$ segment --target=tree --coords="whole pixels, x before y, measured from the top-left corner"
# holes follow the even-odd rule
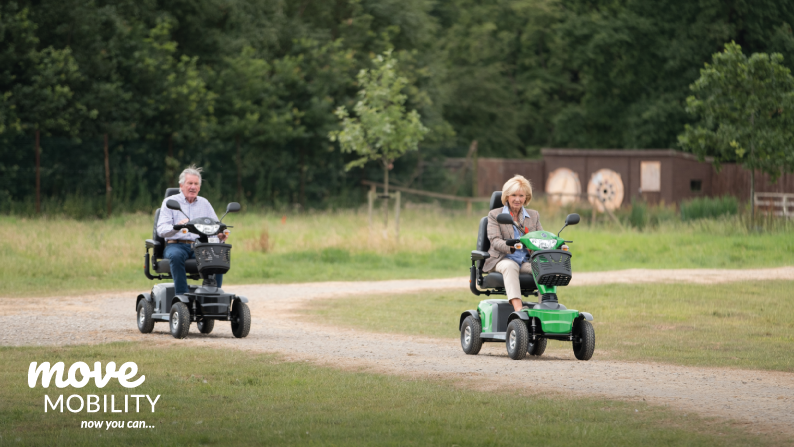
[[[687,97],[687,111],[701,119],[696,126],[686,125],[684,134],[679,137],[680,145],[698,155],[701,160],[706,156],[714,157],[714,162],[717,167],[723,162],[737,162],[750,171],[750,201],[754,200],[754,174],[756,170],[769,174],[773,181],[781,174],[781,170],[794,171],[794,95],[794,80],[789,69],[782,65],[783,57],[779,54],[754,53],[749,57],[743,54],[740,46],[733,42],[725,45],[725,51],[713,55],[713,63],[705,65],[698,80],[690,86],[695,95]],[[751,220],[754,219],[754,206],[751,206]]]
[[[407,96],[401,92],[407,85],[407,79],[397,74],[391,50],[387,50],[383,55],[376,56],[373,60],[374,68],[361,70],[357,77],[360,86],[359,95],[360,99],[353,108],[358,117],[351,117],[343,105],[336,110],[336,115],[342,122],[342,130],[329,132],[330,141],[338,141],[342,152],[359,154],[359,158],[347,164],[346,169],[364,166],[368,161],[375,160],[380,162],[384,170],[385,199],[388,204],[389,171],[394,161],[408,151],[418,149],[418,144],[424,137],[428,130],[421,122],[419,114],[414,110],[407,112],[404,106]],[[388,207],[385,205],[385,218],[388,225]]]
[[[51,46],[39,50],[40,42],[35,34],[37,27],[29,18],[29,10],[19,9],[11,3],[0,8],[0,40],[3,44],[0,54],[0,97],[2,97],[0,131],[21,134],[35,134],[36,213],[40,213],[40,133],[48,134],[55,132],[77,137],[83,120],[95,118],[97,112],[88,110],[74,95],[75,87],[83,77],[69,47],[59,51]]]

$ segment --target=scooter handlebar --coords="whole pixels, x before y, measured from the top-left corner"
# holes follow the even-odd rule
[[[511,246],[511,247],[521,242],[520,241],[519,239],[507,239],[509,240],[505,240],[506,245]]]

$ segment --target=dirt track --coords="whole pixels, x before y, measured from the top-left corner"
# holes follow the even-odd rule
[[[0,346],[84,344],[126,340],[231,347],[245,350],[280,353],[290,359],[311,361],[335,367],[407,375],[458,378],[471,387],[521,387],[528,392],[558,392],[576,395],[593,395],[667,405],[684,411],[733,420],[738,424],[746,424],[749,431],[794,436],[794,373],[672,366],[663,364],[605,361],[598,358],[598,345],[593,360],[586,362],[575,361],[570,350],[550,350],[540,358],[515,362],[507,359],[503,344],[486,344],[479,356],[467,356],[462,353],[458,341],[378,334],[320,325],[301,317],[300,311],[309,299],[330,299],[357,294],[395,293],[437,289],[467,289],[468,277],[439,280],[312,283],[306,284],[227,286],[228,290],[249,297],[253,318],[252,329],[248,339],[233,339],[227,323],[218,323],[214,333],[208,336],[199,335],[194,325],[187,340],[178,341],[171,337],[166,323],[157,323],[154,334],[141,335],[135,325],[134,297],[137,293],[53,298],[3,298],[5,305],[0,308]],[[751,270],[634,270],[600,273],[577,273],[572,285],[636,282],[668,282],[672,280],[705,283],[769,279],[794,280],[794,266],[775,269]]]

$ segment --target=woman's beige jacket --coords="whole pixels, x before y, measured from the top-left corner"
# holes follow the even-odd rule
[[[498,262],[504,259],[505,255],[516,251],[506,245],[505,240],[514,238],[514,230],[512,225],[502,225],[497,222],[496,217],[503,212],[503,206],[490,211],[488,215],[487,236],[490,242],[490,247],[488,251],[490,255],[486,260],[482,271],[489,272],[493,270]],[[529,217],[524,217],[523,226],[527,228],[529,232],[544,230],[539,221],[539,215],[537,211],[530,209],[525,209]]]

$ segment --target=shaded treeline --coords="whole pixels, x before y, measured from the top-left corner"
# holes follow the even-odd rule
[[[360,179],[380,179],[377,164],[345,173],[344,166],[349,159],[329,142],[327,133],[339,125],[332,111],[341,104],[352,110],[356,96],[355,73],[371,65],[370,58],[392,47],[408,80],[409,106],[418,110],[430,131],[419,150],[397,161],[392,178],[395,183],[449,192],[451,180],[439,169],[441,156],[464,156],[472,140],[477,140],[479,156],[534,157],[543,146],[591,148],[675,148],[677,136],[690,119],[684,111],[686,96],[702,65],[728,41],[735,40],[747,52],[781,52],[790,68],[794,59],[794,3],[770,1],[672,0],[598,1],[577,0],[449,1],[407,0],[206,0],[184,1],[130,0],[47,0],[2,2],[0,16],[0,212],[30,212],[35,195],[35,134],[41,141],[41,188],[45,211],[82,204],[103,214],[105,187],[104,139],[107,134],[113,203],[120,209],[150,209],[183,166],[194,161],[207,169],[205,192],[212,198],[268,205],[343,206],[360,201]]]

